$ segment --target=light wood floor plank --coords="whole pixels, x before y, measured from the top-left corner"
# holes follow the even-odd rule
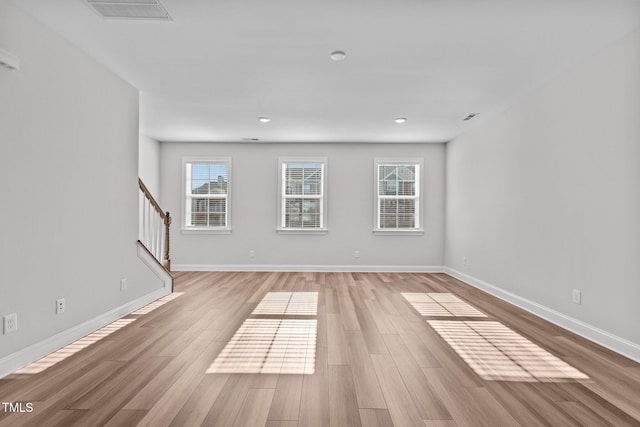
[[[394,425],[388,410],[384,409],[360,409],[360,414],[361,422],[363,427],[393,427]]]
[[[371,356],[375,370],[379,380],[391,418],[396,426],[416,426],[423,423],[423,419],[420,415],[409,392],[406,388],[391,356],[375,354]]]
[[[300,407],[302,395],[303,375],[280,375],[276,386],[275,393],[268,418],[269,420],[288,421],[297,421],[299,417]]]
[[[450,415],[445,406],[439,398],[426,379],[423,372],[413,358],[404,344],[404,342],[399,335],[385,335],[384,337],[392,357],[403,381],[422,419],[433,420],[451,419]]]
[[[348,364],[348,347],[344,328],[341,315],[330,313],[327,316],[327,321],[328,365],[344,365]]]
[[[142,410],[119,410],[117,414],[110,419],[103,427],[133,427],[137,426],[139,422],[143,419],[147,412],[148,411]]]
[[[329,365],[329,394],[330,426],[359,427],[361,425],[356,396],[351,369],[349,366],[333,365]]]
[[[157,357],[148,360],[144,360],[139,362],[134,365],[126,365],[121,369],[113,373],[107,380],[102,383],[100,387],[96,387],[69,405],[67,409],[94,409],[103,406],[113,395],[124,396],[125,389],[131,391],[131,396],[147,381],[152,378],[165,367],[170,362],[170,358],[161,358]]]
[[[298,421],[286,420],[288,421],[276,420],[268,420],[264,427],[297,427],[299,426]]]
[[[424,420],[424,423],[425,427],[458,427],[457,423],[455,421],[451,420]]]
[[[244,427],[252,425],[256,425],[261,426],[266,424],[275,389],[250,389],[240,409],[238,416],[235,421],[234,427]]]
[[[196,335],[191,343],[183,348],[183,351],[174,356],[163,370],[140,390],[132,400],[127,403],[125,409],[138,410],[150,410],[170,387],[189,369],[196,370],[192,365],[197,364],[203,369],[207,367],[212,355],[218,352],[220,346],[211,346],[211,342],[218,332],[205,330]],[[210,353],[204,353],[208,348],[210,349]]]
[[[353,375],[353,379],[359,408],[375,408],[386,409],[387,407],[369,354],[367,348],[365,341],[360,331],[347,331],[347,338],[349,350],[349,360]]]
[[[354,303],[350,296],[349,289],[350,286],[355,286],[355,283],[349,273],[339,273],[338,279],[339,279],[335,285],[338,298],[338,304],[339,304],[342,316],[341,317],[345,330],[360,330],[360,325],[354,307]]]
[[[122,377],[105,387],[101,387],[92,392],[72,405],[81,409],[87,409],[86,413],[76,425],[85,426],[100,425],[104,424],[118,412],[129,399],[147,382],[156,375],[159,371],[165,367],[168,362],[168,358],[158,358],[151,361],[143,367],[138,368],[136,374],[127,378]]]
[[[363,302],[375,323],[377,329],[380,334],[392,334],[398,332],[376,299],[368,299]]]
[[[312,427],[325,427],[329,425],[329,392],[328,369],[328,362],[327,349],[323,347],[317,347],[315,373],[312,375],[305,375],[303,379],[303,386],[300,411],[298,422],[299,426]]]
[[[176,416],[200,382],[206,371],[208,365],[207,364],[222,347],[222,344],[217,342],[211,342],[200,357],[184,371],[176,381],[171,384],[167,384],[167,390],[157,399],[151,399],[156,401],[145,417],[140,423],[140,426],[150,426],[154,427],[162,425],[169,425],[174,417]],[[128,409],[136,409],[136,400],[132,399],[129,403],[132,407]],[[139,401],[147,403],[150,399],[143,398]]]
[[[424,374],[447,408],[453,419],[459,426],[472,426],[476,425],[489,426],[517,426],[521,425],[482,387],[464,387],[453,378],[443,368],[423,368]]]
[[[407,348],[418,365],[420,367],[441,367],[441,365],[437,359],[423,341],[419,339],[415,332],[412,330],[407,329],[399,332],[399,334]]]
[[[172,427],[195,426],[201,425],[219,396],[229,377],[229,374],[216,374],[214,375],[205,375],[204,377],[173,419],[170,425]]]
[[[364,293],[354,288],[350,288],[350,295],[354,301],[353,307],[360,326],[360,330],[370,353],[375,354],[387,354],[387,349],[377,323],[374,318],[373,313],[369,312],[369,308],[364,299]],[[395,334],[395,330],[392,326],[388,326],[385,330],[392,330]],[[385,320],[380,321],[383,323],[388,322],[385,315]],[[382,312],[380,315],[384,315]]]
[[[261,389],[268,389],[273,393],[275,389],[272,376],[263,376],[256,374],[234,375],[230,376],[207,415],[202,424],[209,425],[233,426],[238,416],[242,410],[246,399],[249,394],[250,390]],[[268,413],[264,415],[266,420]],[[261,398],[266,395],[260,395]],[[263,423],[257,425],[264,425],[264,421]]]
[[[560,402],[558,405],[564,409],[571,417],[575,421],[575,425],[582,426],[591,426],[606,425],[610,423],[610,421],[603,418],[589,409],[575,402]],[[615,426],[620,426],[623,424],[618,424]]]

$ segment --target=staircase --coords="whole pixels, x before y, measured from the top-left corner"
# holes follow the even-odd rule
[[[171,274],[170,243],[170,227],[172,220],[170,213],[167,211],[163,211],[141,179],[138,179],[140,194],[140,217],[139,236],[138,243],[167,273]]]

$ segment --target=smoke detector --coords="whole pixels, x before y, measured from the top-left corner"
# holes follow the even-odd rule
[[[345,59],[346,57],[346,53],[343,51],[337,50],[339,51],[335,51],[330,54],[330,58],[334,61],[341,61]]]

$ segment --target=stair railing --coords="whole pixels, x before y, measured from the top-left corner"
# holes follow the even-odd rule
[[[169,272],[171,271],[170,246],[170,227],[172,220],[170,212],[162,210],[141,179],[139,179],[140,197],[140,216],[139,241],[156,260]]]

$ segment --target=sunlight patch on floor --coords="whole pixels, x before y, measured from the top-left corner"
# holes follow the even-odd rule
[[[86,348],[107,337],[118,330],[138,319],[125,317],[114,322],[72,343],[55,352],[48,355],[14,372],[14,374],[31,375],[40,373]],[[165,304],[184,294],[179,292],[170,294],[151,303],[130,314],[131,315],[142,315],[147,314]]]
[[[136,320],[137,319],[120,319],[66,346],[61,349],[38,360],[15,372],[15,374],[27,374],[31,375],[39,373],[64,360],[82,350],[90,346],[107,337],[113,333]]]
[[[424,316],[437,317],[486,317],[486,315],[451,293],[401,293],[404,298],[411,304],[418,313]]]
[[[131,315],[142,315],[147,314],[158,308],[175,299],[184,294],[183,292],[174,292],[149,304],[148,304],[141,308],[131,313]]]
[[[274,374],[313,374],[315,370],[315,362],[317,327],[317,319],[247,319],[241,326],[206,372],[211,373],[251,373]]]
[[[268,292],[254,310],[251,315],[309,315],[313,316],[317,315],[318,296],[318,292]]]
[[[498,322],[492,321],[447,321],[427,320],[428,323],[480,377],[487,380],[545,382],[588,379],[589,377],[527,339]]]

